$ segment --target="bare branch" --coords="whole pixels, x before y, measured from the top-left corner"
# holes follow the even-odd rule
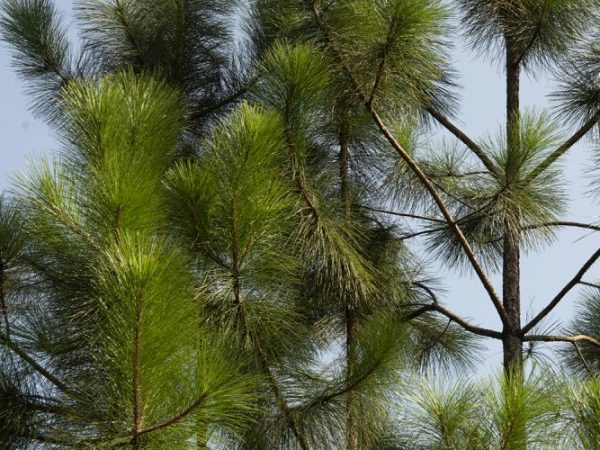
[[[590,257],[577,273],[563,288],[546,307],[525,326],[522,330],[523,335],[527,333],[548,315],[560,302],[581,280],[585,274],[600,257],[600,248]]]
[[[590,287],[598,289],[600,289],[600,285],[583,281],[580,281],[579,284]]]
[[[552,221],[554,222],[549,222],[538,224],[526,226],[521,229],[528,230],[544,228],[557,226],[558,227],[570,227],[586,229],[597,231],[600,231],[600,226],[589,224],[575,222],[569,221]]]
[[[140,436],[152,433],[161,430],[178,423],[185,419],[192,412],[201,405],[204,400],[208,397],[208,393],[204,393],[187,407],[173,417],[153,426],[143,429],[142,429],[137,432],[137,436]]]
[[[205,107],[200,109],[197,109],[190,113],[190,120],[196,120],[219,111],[221,109],[228,106],[237,101],[241,99],[252,87],[258,79],[258,77],[254,77],[234,92],[222,99],[216,103]]]
[[[437,223],[441,223],[445,224],[447,222],[444,220],[438,219],[431,217],[422,216],[413,214],[396,212],[383,209],[368,207],[370,206],[360,205],[360,207],[367,210],[384,214],[392,215],[400,217],[410,218],[420,220],[432,222]]]
[[[431,107],[425,108],[429,114],[439,123],[463,143],[468,148],[475,154],[492,175],[498,176],[498,169],[482,148],[457,127],[446,117],[438,111]]]
[[[472,324],[446,308],[438,304],[430,304],[428,305],[407,305],[410,306],[421,306],[421,308],[415,312],[407,316],[405,320],[413,320],[422,315],[429,312],[435,312],[440,313],[466,330],[474,334],[495,339],[502,340],[503,334],[497,331],[477,326]]]
[[[427,293],[429,295],[432,300],[434,304],[439,304],[439,302],[437,296],[433,290],[434,289],[432,289],[426,285],[420,282],[414,282],[413,285],[421,289]]]
[[[585,335],[565,336],[558,335],[554,336],[550,335],[531,335],[527,336],[523,336],[523,340],[529,342],[562,342],[571,343],[586,342],[596,347],[600,348],[600,341],[590,336]]]
[[[448,321],[442,332],[438,336],[434,341],[434,342],[429,345],[420,352],[421,356],[422,355],[430,351],[439,344],[444,337],[448,331],[453,321],[452,319],[448,319]]]
[[[600,110],[594,114],[594,116],[590,119],[566,141],[535,168],[532,171],[525,180],[525,184],[528,184],[538,176],[559,158],[584,137],[600,120]]]
[[[402,241],[414,238],[420,236],[434,233],[440,231],[442,231],[446,229],[446,227],[440,227],[438,228],[430,229],[412,233],[400,237],[399,240]]]
[[[80,400],[82,399],[81,395],[72,389],[38,363],[22,349],[5,335],[0,333],[0,343],[4,344],[38,373],[54,385],[65,394],[72,398]]]

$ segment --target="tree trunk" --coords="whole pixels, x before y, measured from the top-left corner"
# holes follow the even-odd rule
[[[342,205],[342,215],[344,223],[347,224],[352,220],[352,201],[350,189],[349,174],[349,133],[347,117],[345,114],[340,124],[339,137],[340,152],[339,157],[340,187],[340,194]],[[355,329],[355,313],[353,299],[347,297],[345,308],[346,336],[346,372],[347,382],[350,383],[353,375],[353,369],[356,363],[356,351],[354,339]],[[356,403],[353,394],[350,389],[347,395],[346,426],[346,446],[347,450],[359,450],[359,442]]]
[[[517,220],[510,223],[506,220],[504,230],[503,261],[503,305],[506,311],[509,323],[504,327],[503,345],[505,374],[509,374],[520,371],[522,366],[522,358],[523,340],[521,335],[520,286],[520,233]],[[520,61],[519,50],[512,43],[508,37],[506,43],[506,76],[507,98],[507,135],[508,155],[505,173],[507,183],[511,183],[512,172],[509,166],[513,155],[518,149],[520,145],[519,131],[520,127]]]
[[[522,369],[522,358],[523,340],[521,334],[520,287],[520,263],[519,232],[514,230],[507,225],[504,238],[503,271],[503,305],[507,313],[509,325],[504,327],[503,334],[503,354],[504,368],[507,375],[517,375]]]
[[[503,355],[504,371],[508,383],[523,383],[523,342],[521,322],[520,273],[520,247],[521,233],[519,216],[511,220],[505,220],[504,227],[503,252],[503,305],[507,315],[508,321],[503,330]],[[505,170],[505,180],[510,190],[519,189],[514,184],[514,177],[518,176],[512,162],[521,145],[520,138],[520,64],[521,51],[506,37],[506,68],[507,108],[506,116],[507,124],[507,137],[508,153]],[[517,418],[510,418],[516,421],[516,426],[510,437],[511,443],[510,448],[516,450],[527,450],[527,434],[526,425]]]

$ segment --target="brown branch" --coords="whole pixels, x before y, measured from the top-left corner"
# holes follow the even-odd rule
[[[420,352],[421,356],[430,351],[439,344],[444,337],[448,331],[453,321],[452,319],[448,319],[448,321],[442,332],[439,335],[432,344],[429,345],[424,349]]]
[[[600,226],[595,225],[569,221],[552,221],[554,222],[549,222],[538,224],[525,226],[521,229],[525,230],[529,230],[550,227],[556,226],[563,227],[570,227],[586,229],[597,231],[600,231]]]
[[[594,116],[590,119],[566,141],[535,168],[530,173],[525,180],[525,184],[530,183],[553,163],[584,137],[600,120],[600,110],[594,114]]]
[[[0,343],[4,344],[43,377],[54,385],[65,394],[72,398],[80,400],[82,399],[81,395],[69,387],[38,363],[22,349],[5,335],[0,333]]]
[[[406,235],[399,237],[399,240],[402,241],[414,238],[420,236],[430,234],[441,231],[442,231],[448,228],[446,227],[441,227],[437,228],[416,232]]]
[[[439,302],[437,296],[433,290],[429,287],[423,283],[419,282],[414,282],[413,285],[421,289],[427,293],[432,300],[433,304],[439,304]]]
[[[459,225],[470,221],[476,219],[479,214],[483,212],[492,205],[499,196],[503,193],[507,186],[504,186],[500,191],[493,196],[491,200],[481,207],[476,210],[471,212],[460,218],[454,222]],[[417,232],[400,237],[400,240],[406,240],[423,235],[430,234],[440,231],[444,231],[448,227],[444,226]],[[439,222],[448,223],[445,221],[441,221]]]
[[[201,405],[204,400],[208,397],[208,393],[204,393],[196,400],[190,404],[190,405],[174,416],[160,423],[144,429],[139,430],[137,433],[138,436],[149,434],[166,428],[176,424],[183,420],[188,415]]]
[[[267,377],[276,398],[282,411],[286,417],[289,427],[303,450],[309,450],[309,446],[303,434],[297,419],[288,405],[279,385],[272,373],[270,365],[267,356],[263,350],[259,340],[253,331],[246,309],[246,305],[242,296],[238,232],[236,215],[237,207],[237,195],[234,193],[231,203],[231,214],[232,220],[231,229],[232,251],[232,273],[234,296],[234,302],[242,317],[245,330],[257,352],[261,368]]]
[[[139,439],[140,435],[139,433],[142,428],[143,420],[143,409],[141,391],[141,369],[142,347],[141,343],[142,311],[142,299],[136,300],[135,313],[134,348],[133,362],[132,385],[133,420],[132,437],[132,442],[133,448],[137,450],[140,445]]]
[[[208,115],[216,112],[232,103],[237,101],[245,95],[252,87],[258,79],[258,76],[250,80],[236,91],[230,95],[222,99],[216,103],[202,109],[196,110],[190,113],[189,119],[193,121]]]
[[[598,289],[600,289],[600,285],[593,283],[586,282],[584,281],[580,281],[579,284],[590,287]]]
[[[477,326],[472,324],[446,308],[438,304],[431,304],[427,305],[407,305],[410,306],[423,306],[414,313],[408,315],[405,319],[408,320],[412,320],[428,312],[435,312],[440,313],[466,330],[474,334],[495,339],[502,340],[503,334],[497,331]]]
[[[528,332],[547,316],[560,302],[581,280],[586,273],[591,267],[600,257],[600,248],[589,258],[577,273],[563,288],[546,307],[525,326],[522,330],[522,334],[524,335]]]
[[[361,208],[371,211],[389,215],[393,215],[395,216],[415,219],[420,220],[446,224],[446,221],[444,220],[423,216],[413,214],[396,212],[383,209],[375,208],[363,205],[360,205]]]
[[[496,177],[499,175],[498,169],[491,159],[490,159],[482,148],[457,127],[446,117],[438,111],[431,107],[427,107],[426,110],[437,122],[445,128],[457,138],[476,155],[489,172]]]
[[[600,348],[600,341],[590,336],[584,335],[566,336],[558,335],[554,336],[550,335],[530,335],[522,337],[524,341],[533,342],[562,342],[571,343],[586,342],[596,347]]]
[[[378,67],[371,91],[367,103],[370,107],[375,99],[376,92],[383,78],[384,72],[387,56],[396,34],[397,30],[397,17],[396,15],[392,18],[392,22],[390,25],[386,39],[381,60]]]
[[[547,10],[548,0],[544,0],[544,3],[540,11],[540,15],[538,20],[534,31],[528,43],[524,45],[516,62],[520,65],[529,52],[532,48],[539,36]]]

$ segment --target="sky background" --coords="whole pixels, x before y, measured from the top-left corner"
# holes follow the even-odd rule
[[[34,119],[28,109],[29,103],[24,86],[17,78],[12,68],[9,50],[3,45],[0,49],[0,156],[0,191],[10,189],[16,172],[26,172],[29,162],[59,151],[59,145],[49,129],[44,123]],[[522,262],[522,306],[524,318],[531,317],[546,305],[600,245],[600,233],[596,236],[582,230],[564,230],[559,232],[557,242],[541,252],[527,255]],[[502,71],[498,64],[483,60],[462,46],[457,35],[457,45],[452,54],[462,88],[459,92],[461,109],[455,122],[474,139],[496,133],[504,120],[505,91]],[[570,195],[569,209],[563,219],[591,223],[599,222],[600,204],[587,194],[591,179],[589,171],[596,167],[593,158],[594,148],[588,139],[571,149],[564,160],[565,174],[565,187]],[[490,301],[478,280],[471,274],[449,273],[441,269],[433,273],[439,277],[445,292],[442,298],[447,307],[481,325],[500,330],[500,323]],[[522,84],[522,106],[544,108],[551,106],[546,96],[553,88],[553,80],[540,77],[534,80],[525,75]],[[565,323],[574,318],[574,306],[578,297],[575,289],[555,311],[547,323]],[[479,373],[486,373],[498,367],[501,362],[501,344],[487,340],[490,345]],[[57,6],[63,10],[68,19],[74,1],[56,0]],[[591,282],[600,276],[600,263],[584,279]],[[501,277],[492,275],[497,291],[501,292]],[[572,131],[566,128],[565,137]]]

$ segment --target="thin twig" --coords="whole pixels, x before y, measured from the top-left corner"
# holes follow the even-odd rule
[[[404,320],[412,320],[428,312],[437,312],[443,315],[460,326],[464,329],[474,334],[495,339],[502,340],[503,334],[497,331],[477,326],[472,324],[446,308],[438,304],[430,304],[428,305],[418,304],[404,306],[421,306],[421,308],[416,312],[407,316]]]
[[[547,222],[539,224],[525,226],[521,229],[525,230],[529,230],[543,228],[558,226],[559,227],[570,227],[586,229],[597,231],[600,231],[600,226],[589,224],[570,221],[554,221],[552,222]]]
[[[11,350],[31,367],[60,390],[68,396],[78,400],[82,400],[82,396],[77,392],[68,386],[38,363],[14,342],[2,333],[0,333],[0,342],[7,346]]]
[[[585,368],[589,375],[592,375],[592,371],[580,348],[576,341],[572,343],[576,350]]]
[[[600,289],[600,285],[598,284],[583,281],[579,281],[579,284],[590,287],[598,289]]]
[[[600,120],[600,111],[597,111],[591,119],[590,119],[566,141],[535,168],[529,174],[524,183],[528,184],[536,178],[553,163],[584,137]]]
[[[433,348],[439,344],[448,331],[450,326],[453,321],[452,319],[448,319],[448,321],[444,329],[440,334],[435,340],[435,341],[420,352],[422,356],[423,355],[428,352],[432,350]]]
[[[462,142],[475,154],[492,175],[498,177],[499,174],[498,169],[491,159],[490,159],[482,148],[457,127],[446,117],[438,111],[431,107],[425,108],[429,114],[439,123]]]
[[[383,209],[370,207],[364,205],[360,205],[360,207],[367,210],[384,214],[392,215],[400,217],[410,218],[420,220],[438,223],[442,223],[446,224],[446,220],[439,219],[407,213],[401,213]]]
[[[6,301],[4,289],[5,275],[5,266],[4,262],[0,257],[0,308],[2,311],[2,316],[4,321],[5,327],[5,333],[7,338],[10,339],[10,333],[11,335],[10,326],[8,306]]]
[[[208,397],[208,393],[204,393],[187,407],[177,414],[169,419],[165,420],[165,421],[147,428],[139,430],[137,433],[138,436],[149,434],[166,428],[170,426],[174,425],[180,422],[202,404],[203,401]]]

